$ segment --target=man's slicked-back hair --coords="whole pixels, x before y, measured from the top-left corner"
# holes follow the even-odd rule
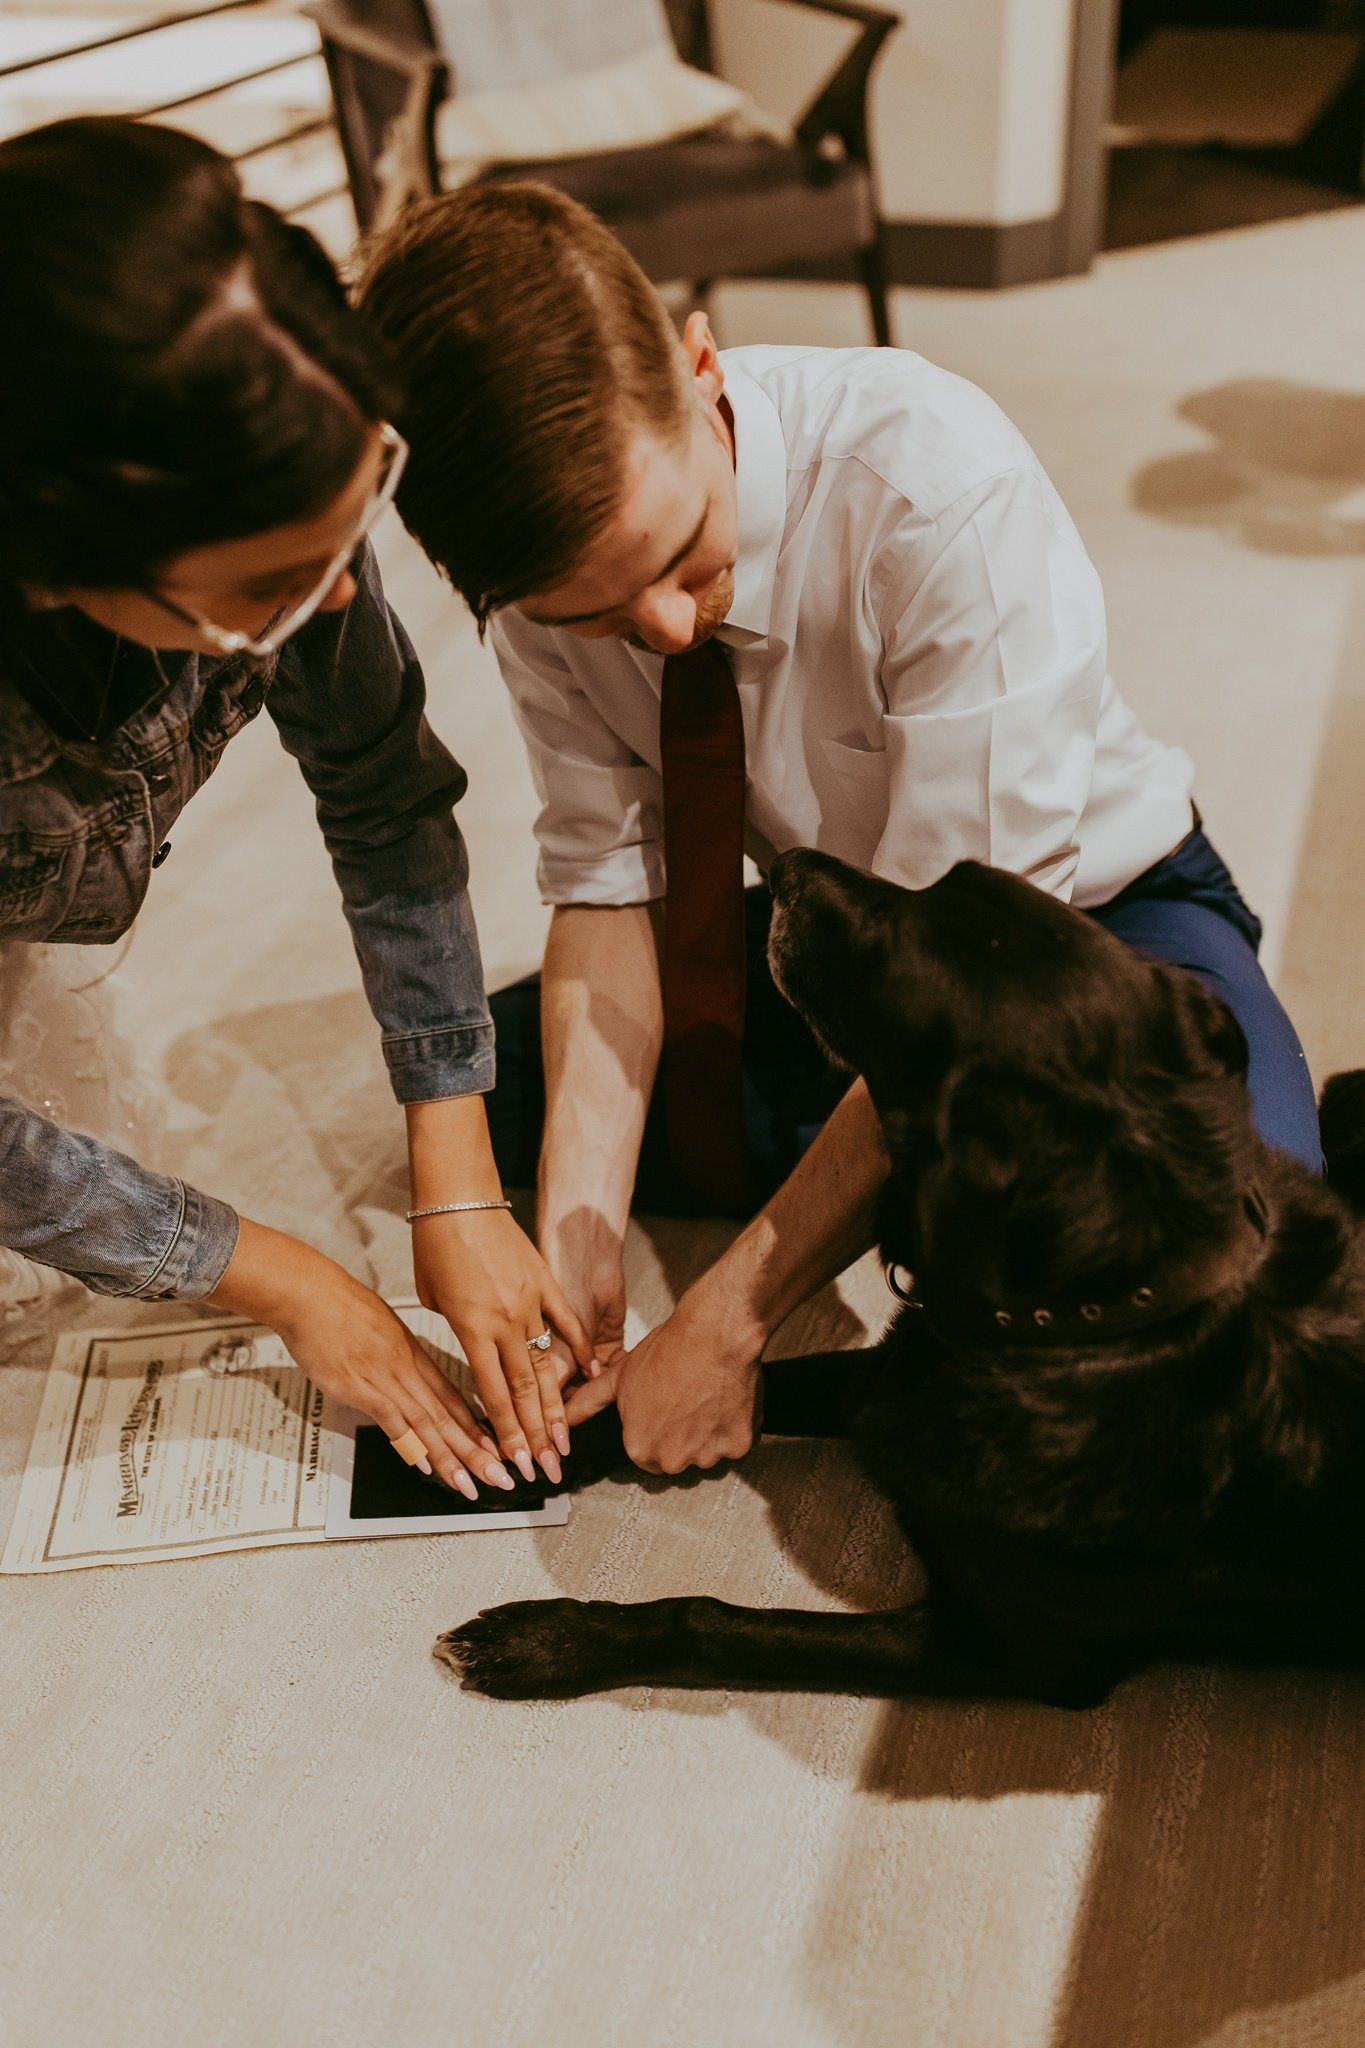
[[[594,214],[548,185],[519,180],[480,182],[410,207],[370,256],[358,301],[400,365],[406,398],[400,421],[412,451],[397,503],[407,526],[483,623],[495,609],[567,580],[620,504],[629,434],[642,426],[667,442],[679,436],[688,417],[680,346],[666,311],[638,265]]]

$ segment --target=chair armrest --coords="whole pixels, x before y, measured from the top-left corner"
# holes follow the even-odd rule
[[[863,0],[782,0],[782,4],[796,5],[863,24],[862,33],[799,118],[795,127],[796,140],[807,147],[817,147],[829,138],[837,138],[849,159],[871,168],[867,118],[867,96],[872,69],[889,34],[902,23],[902,15]]]
[[[812,10],[839,16],[862,23],[868,27],[881,26],[887,34],[892,28],[902,25],[903,16],[886,8],[868,4],[863,0],[780,0],[780,4],[804,6]]]
[[[438,73],[444,78],[446,63],[442,51],[413,39],[399,38],[355,21],[341,0],[307,0],[297,11],[317,24],[324,47],[332,45],[410,78],[423,77]]]

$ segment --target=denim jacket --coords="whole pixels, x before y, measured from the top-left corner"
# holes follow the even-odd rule
[[[452,811],[467,779],[425,722],[425,685],[414,650],[386,605],[372,552],[366,548],[356,597],[344,613],[317,615],[264,670],[246,661],[122,651],[121,662],[146,659],[149,700],[97,746],[58,738],[30,707],[12,679],[44,646],[42,618],[0,647],[0,938],[111,943],[133,924],[178,813],[213,771],[230,739],[265,707],[311,788],[396,1096],[401,1103],[489,1090],[493,1080],[492,1032],[467,884],[467,858]],[[56,1124],[18,1100],[0,1097],[0,1243],[71,1274],[96,1291],[155,1299],[204,1297],[218,1284],[235,1248],[239,1220],[227,1204]],[[60,634],[53,625],[53,666],[43,677],[61,698]]]

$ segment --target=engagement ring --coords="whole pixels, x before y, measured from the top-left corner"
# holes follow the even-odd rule
[[[527,1348],[542,1353],[548,1350],[552,1341],[551,1332],[547,1329],[536,1337],[527,1341]]]

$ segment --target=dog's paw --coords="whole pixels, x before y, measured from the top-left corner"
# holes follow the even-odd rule
[[[564,1461],[564,1476],[566,1488],[571,1491],[580,1491],[606,1477],[634,1471],[624,1448],[619,1412],[614,1406],[603,1410],[575,1426],[572,1433],[572,1452]]]
[[[594,1630],[585,1622],[589,1611],[583,1603],[565,1598],[511,1603],[482,1611],[476,1618],[438,1638],[433,1654],[459,1676],[464,1689],[503,1699],[568,1697],[594,1687],[588,1668]]]
[[[510,1603],[482,1611],[476,1618],[440,1636],[432,1654],[457,1674],[465,1690],[500,1699],[570,1698],[634,1681],[629,1669],[629,1641],[622,1619],[625,1610],[607,1603],[588,1603],[564,1598]]]

